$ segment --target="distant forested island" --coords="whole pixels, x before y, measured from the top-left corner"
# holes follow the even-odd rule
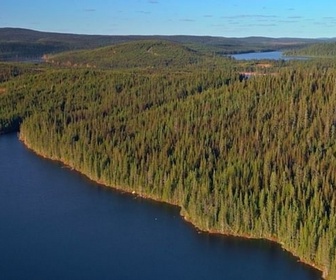
[[[191,42],[183,43],[162,38],[141,38],[84,51],[69,47],[65,53],[48,53],[43,64],[0,63],[0,133],[20,132],[21,141],[42,156],[61,161],[100,183],[146,197],[178,205],[182,215],[201,230],[231,235],[274,240],[305,262],[321,270],[326,279],[336,279],[336,87],[336,58],[301,61],[239,61],[221,56],[220,46]],[[258,49],[266,47],[260,38]],[[301,43],[307,48],[308,40]],[[34,37],[33,44],[39,39]]]

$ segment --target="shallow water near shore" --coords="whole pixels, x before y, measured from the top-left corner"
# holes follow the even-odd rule
[[[308,266],[301,263],[289,253],[282,250],[280,246],[263,240],[252,240],[199,233],[181,218],[177,207],[136,197],[116,191],[92,182],[82,175],[65,167],[61,164],[39,157],[24,147],[15,134],[0,136],[0,265],[1,279],[149,279],[226,279],[230,280],[259,279],[279,279],[314,280],[320,279],[320,273]]]

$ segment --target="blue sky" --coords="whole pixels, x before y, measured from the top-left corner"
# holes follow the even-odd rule
[[[336,37],[336,0],[208,0],[204,1],[190,0],[50,0],[1,0],[0,19],[0,27],[17,27],[56,32],[89,34],[124,35],[204,35],[230,37],[262,36],[273,37],[303,37],[307,38]]]

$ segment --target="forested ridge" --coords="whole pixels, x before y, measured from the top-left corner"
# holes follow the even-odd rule
[[[0,61],[7,61],[36,60],[41,59],[44,54],[53,54],[68,51],[90,49],[128,42],[147,40],[163,40],[182,44],[194,50],[220,54],[230,54],[235,53],[257,51],[278,50],[288,48],[289,45],[293,47],[298,47],[321,41],[316,39],[288,38],[246,37],[248,38],[231,38],[204,36],[164,36],[160,35],[152,36],[130,36],[96,35],[88,35],[61,33],[44,32],[19,28],[0,28]]]
[[[288,55],[302,56],[315,57],[334,58],[336,55],[336,42],[322,42],[324,43],[320,43],[312,44],[303,48],[299,48],[294,50],[288,51],[285,53]]]
[[[46,68],[37,73],[25,73],[9,78],[0,85],[4,90],[0,97],[0,131],[7,132],[20,129],[20,137],[30,147],[44,156],[62,161],[99,182],[141,195],[179,205],[184,216],[202,230],[275,240],[303,260],[320,268],[327,279],[336,279],[336,94],[336,66],[333,61],[325,62],[304,61],[298,62],[282,62],[281,67],[268,68],[267,73],[260,73],[249,78],[242,75],[245,66],[228,59],[209,68],[209,64],[174,68],[114,70],[90,69],[58,69]]]
[[[59,54],[45,56],[45,61],[52,64],[76,67],[87,67],[117,69],[143,68],[184,67],[187,65],[200,64],[204,64],[205,62],[213,59],[209,54],[196,51],[182,45],[168,41],[160,40],[142,40],[144,41],[139,41],[124,43],[92,50],[86,50],[66,52]]]

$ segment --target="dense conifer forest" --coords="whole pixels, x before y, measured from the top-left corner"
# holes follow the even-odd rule
[[[318,43],[309,45],[303,48],[299,48],[294,50],[287,51],[286,54],[291,55],[301,56],[314,57],[330,58],[333,59],[336,55],[336,42],[324,42],[322,43]]]
[[[147,58],[144,67],[130,63],[130,67],[95,68],[85,65],[53,66],[1,64],[0,103],[0,132],[20,131],[20,137],[30,148],[47,157],[62,161],[97,181],[116,188],[180,206],[182,215],[202,230],[227,234],[275,240],[302,260],[321,269],[326,279],[336,279],[336,68],[336,61],[279,61],[260,64],[210,56],[203,60],[203,55],[192,53],[184,47],[177,50],[173,46],[173,52],[191,55],[181,64],[174,62],[168,65]]]
[[[134,42],[124,43],[92,50],[85,50],[66,52],[49,56],[45,56],[45,61],[52,64],[67,66],[80,67],[87,66],[85,67],[119,69],[142,68],[182,67],[188,65],[203,64],[207,61],[213,61],[212,57],[207,53],[202,53],[173,42],[161,40],[140,40]]]

